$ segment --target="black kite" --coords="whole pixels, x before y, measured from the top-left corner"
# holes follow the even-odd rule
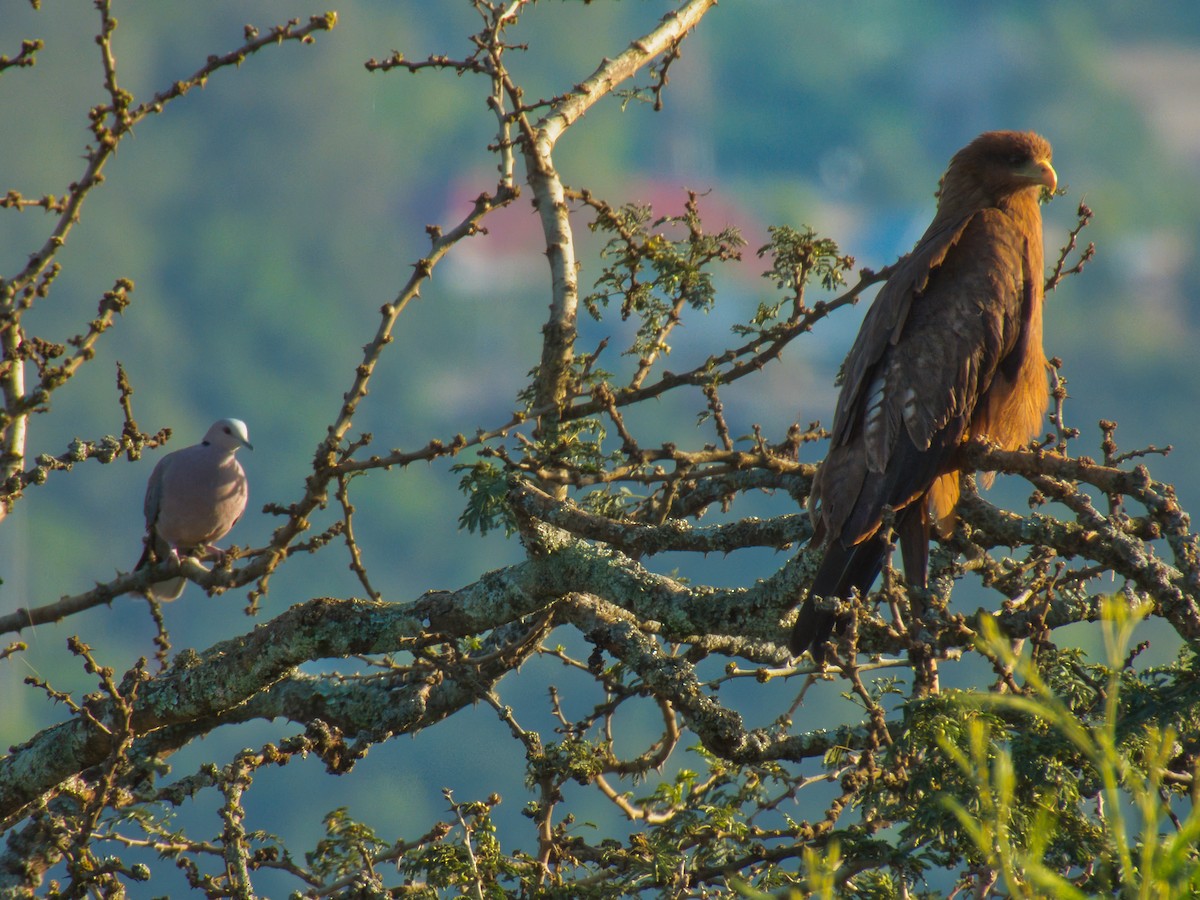
[[[848,598],[855,588],[864,594],[879,575],[889,542],[881,526],[885,508],[890,507],[909,583],[925,586],[931,522],[943,535],[951,532],[960,489],[955,457],[963,441],[982,437],[1012,450],[1039,432],[1048,401],[1047,362],[1042,346],[1043,244],[1039,201],[1042,190],[1058,186],[1048,142],[1034,133],[989,131],[955,154],[939,186],[937,214],[912,252],[898,262],[866,315],[843,369],[844,380],[835,413],[829,452],[814,481],[809,510],[815,525],[814,546],[825,546],[825,555],[794,627],[789,647],[796,656],[811,647],[815,661],[822,662],[835,625],[834,614],[814,607],[814,596]]]

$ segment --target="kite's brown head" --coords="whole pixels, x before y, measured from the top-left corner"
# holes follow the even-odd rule
[[[1057,175],[1051,164],[1052,148],[1044,138],[1032,132],[997,131],[982,134],[961,150],[953,157],[939,187],[939,215],[951,210],[965,213],[973,209],[989,206],[1007,206],[1015,197],[1026,196],[1035,201],[1044,187],[1052,193],[1057,189]]]

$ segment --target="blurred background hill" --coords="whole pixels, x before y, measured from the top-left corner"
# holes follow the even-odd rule
[[[1197,338],[1200,285],[1200,21],[1190,4],[1095,2],[976,4],[827,4],[749,0],[718,7],[684,45],[659,114],[642,102],[604,104],[564,138],[555,161],[566,182],[615,202],[653,201],[658,212],[680,212],[686,187],[700,191],[709,229],[737,223],[749,239],[743,263],[728,266],[716,311],[681,335],[671,369],[730,343],[728,327],[772,294],[754,252],[771,224],[808,224],[874,269],[908,251],[932,215],[936,182],[954,151],[984,129],[1035,129],[1050,138],[1065,195],[1046,207],[1047,260],[1054,260],[1083,198],[1095,212],[1096,261],[1047,300],[1046,351],[1065,360],[1068,423],[1085,431],[1076,451],[1099,453],[1097,419],[1116,419],[1121,448],[1172,444],[1180,450],[1149,462],[1156,477],[1176,484],[1185,508],[1200,508]],[[362,63],[391,54],[467,56],[479,18],[466,1],[360,0],[338,8],[339,26],[312,45],[268,49],[174,103],[124,144],[70,238],[54,293],[28,319],[41,337],[61,341],[80,331],[116,277],[134,280],[133,303],[84,373],[56,396],[52,413],[32,421],[31,456],[119,430],[114,363],[122,361],[135,388],[134,409],[142,429],[173,428],[172,448],[194,443],[216,417],[246,420],[257,451],[245,455],[252,504],[230,539],[241,546],[264,544],[275,524],[261,504],[292,502],[378,318],[427,247],[426,224],[452,225],[495,180],[495,160],[485,149],[496,133],[482,80],[442,73],[367,73]],[[549,293],[540,237],[527,194],[445,264],[403,318],[355,428],[372,432],[377,453],[503,424],[536,354]],[[158,451],[137,464],[87,465],[31,490],[0,529],[0,612],[49,602],[130,568],[141,550],[143,489]],[[81,173],[88,108],[103,101],[90,4],[8,4],[0,31],[0,52],[15,54],[23,37],[46,41],[35,68],[0,75],[0,189],[59,194]],[[457,588],[522,555],[501,536],[467,537],[457,529],[462,499],[445,461],[355,483],[366,560],[385,599],[405,601],[431,588]],[[138,102],[242,43],[242,29],[323,12],[292,0],[231,4],[118,4],[118,73]],[[553,96],[583,79],[671,8],[658,0],[594,3],[544,1],[528,9],[512,37],[530,48],[509,60],[528,97]],[[141,602],[124,597],[108,608],[24,634],[32,649],[0,668],[0,737],[10,743],[65,714],[19,682],[32,672],[66,689],[90,686],[64,648],[68,634],[83,633],[118,670],[151,651],[152,625]],[[439,814],[442,783],[469,793],[515,759],[467,760],[467,746],[497,724],[489,711],[367,760],[343,790],[379,807],[403,801],[418,822]],[[758,423],[774,438],[792,421],[831,420],[835,373],[867,304],[838,314],[755,380],[725,394],[735,435]],[[362,595],[340,548],[288,564],[273,579],[262,616],[311,597]],[[206,600],[194,587],[165,612],[177,646],[202,647],[249,628],[243,593]],[[0,272],[11,275],[45,239],[51,220],[40,211],[0,212]],[[662,409],[662,439],[696,444],[696,404]],[[700,575],[720,584],[747,584],[779,564],[767,557],[762,569],[707,560]],[[597,243],[578,214],[584,289],[598,276]],[[620,326],[584,323],[582,350]],[[298,789],[299,768],[281,774],[281,796]],[[428,766],[456,774],[427,785]],[[234,745],[254,744],[252,729],[241,730]],[[789,498],[777,497],[768,511],[788,512]],[[323,811],[347,800],[313,801]]]

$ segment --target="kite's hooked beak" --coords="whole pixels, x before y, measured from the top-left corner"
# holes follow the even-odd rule
[[[1034,160],[1018,171],[1020,175],[1029,179],[1033,182],[1047,188],[1052,195],[1056,191],[1058,182],[1057,175],[1051,164],[1045,160]]]

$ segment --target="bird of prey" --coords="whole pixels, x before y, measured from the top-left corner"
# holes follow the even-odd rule
[[[169,453],[159,460],[151,474],[145,495],[144,508],[147,532],[144,551],[134,571],[171,557],[189,555],[201,558],[221,555],[222,551],[213,544],[229,532],[243,513],[248,499],[247,478],[234,453],[243,446],[252,450],[245,422],[227,417],[212,424],[201,443]],[[183,591],[186,581],[182,576],[153,584],[148,593],[152,598],[163,601],[176,599]]]
[[[866,315],[845,364],[828,453],[815,478],[809,504],[815,530],[812,546],[824,546],[824,557],[796,621],[789,646],[795,656],[811,648],[815,662],[822,663],[836,622],[833,614],[815,607],[814,597],[849,598],[855,589],[865,594],[881,570],[889,542],[883,522],[888,507],[910,585],[926,586],[930,525],[946,536],[952,531],[960,487],[957,456],[963,442],[978,437],[1014,450],[1039,432],[1050,395],[1043,346],[1043,238],[1039,203],[1044,188],[1052,194],[1058,186],[1048,141],[1032,132],[996,131],[980,135],[953,157],[937,191],[937,214],[911,253],[897,263]]]

